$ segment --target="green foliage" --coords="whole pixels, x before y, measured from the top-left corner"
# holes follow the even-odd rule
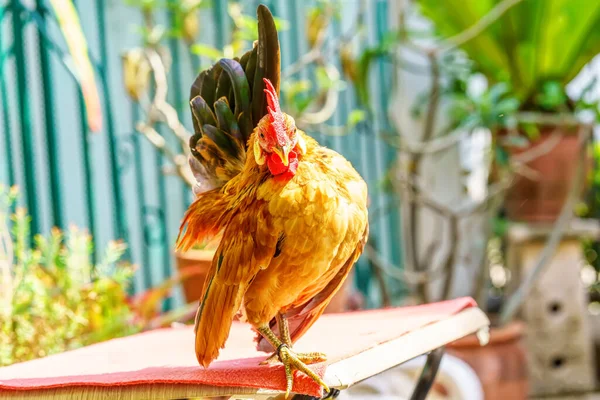
[[[139,8],[145,11],[151,11],[166,4],[166,0],[124,0],[124,3],[129,6]]]
[[[455,85],[462,86],[457,90],[450,93],[450,115],[455,125],[468,129],[484,126],[494,129],[510,127],[515,125],[514,115],[517,111],[520,105],[519,101],[511,95],[510,87],[504,83],[497,83],[488,88],[486,87],[479,91],[469,90],[468,83],[466,89],[462,90],[463,82],[455,82]]]
[[[394,49],[397,47],[398,40],[401,38],[397,32],[390,32],[385,36],[381,42],[374,46],[365,48],[356,62],[354,67],[355,73],[355,78],[353,81],[356,88],[358,100],[364,107],[369,107],[371,103],[368,82],[370,69],[374,62],[391,57],[392,57]],[[350,61],[342,59],[342,65]]]
[[[311,103],[313,99],[311,92],[313,85],[311,81],[302,79],[298,80],[288,79],[281,83],[281,90],[283,101],[287,108],[288,112],[292,115],[297,115],[303,113]]]
[[[212,2],[205,0],[184,0],[180,1],[158,0],[124,0],[124,4],[131,7],[137,8],[142,12],[145,21],[145,25],[137,28],[141,34],[146,44],[150,46],[156,46],[165,38],[173,38],[182,39],[188,43],[193,43],[198,35],[201,27],[198,15],[198,11],[203,8],[208,8]],[[164,9],[168,10],[171,15],[171,23],[169,28],[161,24],[154,24],[154,13]]]
[[[539,93],[535,95],[534,103],[541,109],[545,111],[551,111],[558,110],[565,107],[567,105],[568,99],[564,88],[558,81],[549,81],[543,83]]]
[[[366,120],[367,118],[367,114],[364,110],[356,109],[351,111],[348,115],[347,122],[348,129],[352,129],[358,125],[360,123]]]
[[[161,0],[124,0],[124,4],[128,6],[137,8],[144,12],[150,12],[162,9],[167,9],[173,12],[185,14],[203,8],[210,7],[212,1],[202,0],[183,0],[179,1]]]
[[[13,212],[9,211],[17,197],[17,189],[7,190],[0,186],[0,245],[0,293],[0,366],[57,353],[112,338],[134,333],[142,328],[127,299],[127,290],[134,270],[131,265],[119,262],[126,249],[125,243],[117,242],[109,243],[100,262],[94,265],[91,261],[92,241],[88,234],[73,227],[64,233],[55,228],[46,236],[36,236],[32,247],[29,243],[29,230],[30,218],[22,207]]]
[[[506,218],[497,216],[495,216],[492,221],[492,226],[493,236],[496,237],[500,238],[505,237],[508,231],[509,226],[509,222]]]
[[[191,50],[193,53],[201,57],[204,57],[211,61],[215,62],[219,60],[224,57],[223,52],[209,45],[201,43],[197,43],[191,46]]]
[[[476,68],[492,82],[508,82],[517,98],[526,107],[535,107],[537,102],[543,109],[554,108],[564,103],[564,88],[594,56],[600,52],[600,2],[584,0],[525,0],[514,6],[489,27],[460,46],[476,64]],[[422,13],[434,23],[436,29],[444,39],[464,31],[479,22],[501,0],[418,0]]]
[[[317,66],[315,69],[315,79],[319,88],[323,90],[329,90],[342,91],[346,89],[347,87],[346,83],[340,79],[339,73],[332,74],[328,74],[326,68],[323,66]]]

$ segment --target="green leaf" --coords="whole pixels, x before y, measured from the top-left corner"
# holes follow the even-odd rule
[[[330,90],[341,91],[347,89],[347,84],[341,79],[337,70],[332,70],[328,71],[325,67],[318,66],[315,70],[315,79],[316,77],[318,87],[324,90]]]
[[[223,53],[217,49],[207,44],[198,43],[193,45],[192,45],[190,49],[192,53],[209,59],[212,61],[217,61],[223,57]]]
[[[505,114],[501,116],[512,114],[516,112],[519,108],[520,104],[518,100],[514,98],[506,98],[499,101],[495,108],[499,114]]]
[[[494,149],[495,157],[497,164],[501,166],[508,166],[509,156],[507,152],[507,151],[500,146],[496,146]]]
[[[393,194],[396,192],[395,191],[392,179],[393,179],[393,169],[388,169],[385,174],[382,178],[378,180],[377,184],[377,188],[383,193],[389,194]]]
[[[347,123],[348,129],[352,129],[353,128],[358,124],[363,121],[367,119],[367,114],[364,110],[356,109],[350,112],[347,119]]]
[[[302,93],[306,93],[310,91],[312,87],[311,81],[307,80],[288,80],[283,83],[282,90],[287,95],[285,96],[293,97],[297,95]]]
[[[536,103],[543,109],[550,111],[556,111],[561,106],[565,106],[567,101],[567,96],[565,92],[565,88],[557,81],[551,81],[543,83],[541,92],[536,98]]]
[[[493,221],[492,228],[494,236],[500,237],[504,237],[508,231],[509,225],[508,219],[504,218],[497,217],[493,219]]]
[[[369,86],[368,79],[370,70],[372,63],[378,59],[389,55],[388,45],[384,42],[383,44],[374,48],[368,48],[364,50],[359,59],[357,67],[357,80],[355,84],[358,100],[361,105],[369,107],[370,103]]]
[[[509,89],[508,85],[504,82],[501,82],[494,85],[490,88],[488,93],[486,95],[491,103],[496,103],[504,96],[508,93]]]
[[[289,79],[282,83],[282,90],[285,100],[286,106],[297,113],[300,113],[306,109],[314,99],[310,92],[313,86],[311,81],[307,80],[297,80]]]
[[[518,100],[529,103],[542,89],[543,82],[556,81],[563,89],[600,50],[600,2],[585,0],[526,0],[512,7],[487,28],[477,35],[460,46],[475,63],[477,70],[485,74],[491,82],[508,81]],[[442,39],[446,39],[470,28],[479,22],[491,9],[499,4],[498,0],[417,0],[422,13],[434,23],[436,31]],[[560,104],[559,97],[550,96],[547,106]]]
[[[525,133],[527,137],[528,138],[532,141],[539,139],[540,135],[540,131],[538,126],[537,124],[527,123],[523,123],[522,125],[521,123],[521,128]]]

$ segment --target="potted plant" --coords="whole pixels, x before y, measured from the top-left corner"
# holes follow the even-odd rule
[[[597,105],[588,98],[595,82],[577,95],[569,94],[567,86],[578,75],[582,68],[600,52],[600,34],[597,27],[600,22],[600,4],[583,1],[558,2],[541,0],[521,1],[474,0],[462,1],[454,0],[439,2],[432,0],[419,0],[420,11],[434,24],[436,30],[444,39],[448,39],[450,47],[458,46],[473,61],[475,70],[484,76],[490,88],[501,82],[506,88],[505,93],[497,93],[494,106],[511,103],[511,107],[489,126],[494,136],[497,164],[506,165],[506,161],[513,159],[519,162],[520,171],[515,176],[515,182],[507,191],[504,206],[508,217],[513,220],[553,222],[558,216],[567,196],[576,166],[573,160],[586,156],[581,141],[586,140],[589,124],[584,124],[574,115],[580,110],[591,109],[598,113]],[[465,97],[462,123],[469,122],[467,116],[474,111],[469,99]],[[493,20],[489,24],[481,18],[487,15]]]

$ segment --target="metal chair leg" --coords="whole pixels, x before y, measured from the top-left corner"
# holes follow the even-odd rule
[[[305,395],[297,395],[293,396],[293,400],[319,400],[330,399],[334,399],[338,397],[340,393],[340,390],[332,388],[330,392],[326,394],[325,395],[325,396],[320,398],[318,397],[311,396]]]
[[[444,347],[441,347],[430,352],[427,357],[426,362],[412,394],[410,400],[424,400],[429,392],[432,386],[438,371],[439,366],[444,353]]]

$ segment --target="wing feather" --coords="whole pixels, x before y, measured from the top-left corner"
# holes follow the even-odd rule
[[[229,334],[233,318],[241,306],[242,299],[250,283],[258,272],[268,266],[275,252],[278,236],[273,230],[271,224],[266,216],[265,203],[258,201],[245,203],[245,212],[233,215],[228,223],[214,258],[204,290],[203,300],[198,311],[195,330],[196,334],[196,356],[201,365],[207,367],[218,355],[220,350],[224,345]]]

